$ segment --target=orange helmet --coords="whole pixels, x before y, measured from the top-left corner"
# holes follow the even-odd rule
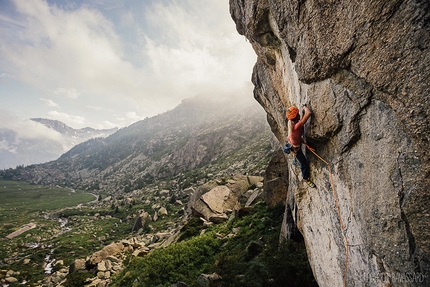
[[[293,106],[289,108],[286,112],[286,116],[288,120],[292,120],[296,118],[299,113],[299,111],[297,107]]]

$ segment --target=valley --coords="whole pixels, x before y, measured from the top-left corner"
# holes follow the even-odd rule
[[[0,219],[2,243],[0,253],[2,257],[0,279],[3,284],[37,286],[131,286],[129,280],[144,280],[134,268],[137,261],[141,264],[159,252],[186,252],[188,244],[214,247],[209,257],[193,258],[207,263],[200,266],[192,264],[178,273],[178,268],[173,267],[168,276],[153,280],[162,284],[173,283],[182,278],[191,284],[204,272],[232,272],[231,267],[218,269],[215,262],[231,265],[229,255],[223,259],[216,257],[239,252],[236,256],[247,252],[247,245],[254,240],[278,241],[280,225],[282,221],[283,205],[269,206],[263,200],[263,185],[265,170],[277,147],[267,124],[264,111],[253,101],[236,101],[230,104],[218,100],[211,102],[197,97],[186,101],[173,110],[122,129],[105,139],[93,139],[78,145],[55,161],[0,171],[3,205]],[[266,249],[259,251],[238,267],[237,274],[247,274],[242,280],[256,280],[246,266],[253,263],[254,257]],[[313,281],[306,257],[300,257],[307,269],[304,279]],[[34,228],[26,230],[10,239],[5,238],[27,224]],[[297,253],[306,252],[302,243],[298,242]],[[227,276],[222,282],[235,281],[234,277]],[[234,244],[222,247],[230,238]],[[162,261],[166,264],[180,264],[169,260]],[[268,218],[264,224],[260,223],[262,217]],[[153,271],[162,276],[155,266]],[[132,279],[127,277],[129,273],[134,274]],[[275,254],[267,254],[268,260]],[[259,278],[265,282],[271,278]],[[255,260],[263,260],[258,255]]]

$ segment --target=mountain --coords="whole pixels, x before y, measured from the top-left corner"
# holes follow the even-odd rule
[[[33,118],[33,119],[23,122],[23,126],[6,128],[0,128],[0,169],[4,169],[21,165],[25,165],[41,163],[57,159],[62,154],[78,144],[92,138],[105,137],[117,131],[117,128],[99,130],[91,128],[74,129],[59,121],[39,118]]]
[[[220,96],[209,98],[201,96],[184,100],[179,106],[172,110],[121,129],[108,137],[89,140],[76,146],[54,161],[22,168],[5,170],[0,176],[4,179],[13,179],[24,180],[39,184],[53,184],[89,190],[101,190],[111,193],[126,192],[141,188],[158,180],[170,178],[172,186],[183,188],[204,177],[215,177],[221,174],[253,172],[264,170],[272,150],[271,134],[266,119],[264,110],[251,98],[244,100],[240,96],[220,98]]]
[[[118,130],[118,128],[106,129],[102,129],[100,130],[89,127],[87,127],[80,129],[74,129],[68,126],[60,121],[40,118],[32,118],[31,120],[42,124],[60,133],[64,137],[68,140],[71,140],[70,145],[74,146],[84,141],[86,141],[92,138],[101,137],[106,137],[112,134]]]
[[[318,188],[310,189],[302,182],[301,171],[293,166],[293,156],[289,156],[288,196],[283,236],[289,238],[293,231],[299,231],[305,240],[310,263],[319,286],[429,286],[430,260],[430,155],[429,151],[430,131],[430,48],[430,1],[423,1],[263,1],[230,0],[230,11],[238,32],[247,38],[257,54],[257,61],[253,69],[254,96],[267,112],[270,125],[281,144],[287,137],[287,124],[284,119],[286,110],[293,105],[299,107],[305,104],[314,111],[306,126],[305,140],[316,149],[316,155],[307,149],[312,180]]]

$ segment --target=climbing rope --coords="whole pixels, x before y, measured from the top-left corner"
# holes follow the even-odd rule
[[[334,183],[332,171],[329,163],[316,153],[314,148],[310,147],[309,145],[305,143],[306,147],[316,156],[323,162],[327,165],[330,176],[331,183],[333,191],[333,196],[335,200],[335,203],[337,210],[343,236],[345,244],[345,248],[346,258],[344,276],[344,287],[348,286],[347,285],[347,281],[348,261],[349,252],[348,243],[348,239],[346,234],[347,230],[345,228],[341,214],[339,204],[338,198]]]

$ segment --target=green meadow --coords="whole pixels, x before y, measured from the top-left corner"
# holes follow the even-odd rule
[[[67,188],[35,185],[24,182],[8,181],[0,180],[0,280],[5,277],[1,270],[13,270],[19,272],[15,277],[21,282],[27,282],[27,286],[38,286],[44,277],[45,257],[49,255],[61,263],[54,268],[68,267],[75,259],[83,258],[102,248],[106,244],[124,237],[131,232],[132,223],[127,218],[128,214],[137,212],[130,205],[112,206],[99,205],[94,195],[81,191],[74,191]],[[11,239],[7,239],[7,236],[29,223],[34,223],[36,227],[26,231]],[[66,229],[61,226],[67,220]]]
[[[33,220],[37,221],[40,217],[42,213],[54,211],[69,207],[76,206],[96,199],[93,195],[81,192],[73,192],[69,189],[57,187],[33,185],[26,182],[6,181],[0,180],[0,223],[2,228],[0,230],[0,236],[4,237],[8,234],[4,234],[4,226],[14,224],[16,228]]]

